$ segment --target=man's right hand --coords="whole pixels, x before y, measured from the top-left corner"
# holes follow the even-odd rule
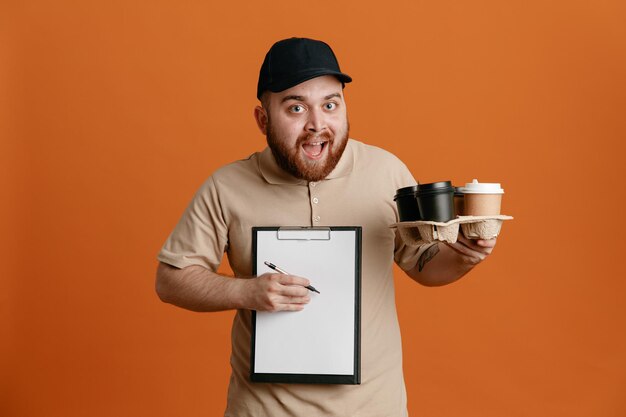
[[[310,300],[309,291],[305,286],[311,285],[308,279],[296,276],[277,273],[267,273],[254,278],[245,280],[244,287],[246,303],[250,306],[248,308],[259,311],[301,311]]]
[[[300,311],[310,301],[309,292],[305,287],[310,284],[308,279],[290,275],[271,273],[264,274],[256,278],[234,278],[222,276],[200,266],[194,265],[181,269],[163,263],[159,263],[156,282],[156,290],[161,300],[189,310],[201,312],[230,310],[231,309],[247,309],[261,311]]]

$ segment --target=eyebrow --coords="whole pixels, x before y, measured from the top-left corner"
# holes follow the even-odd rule
[[[281,103],[283,103],[290,100],[303,101],[304,99],[304,97],[303,96],[293,95],[289,95],[287,96],[286,96],[282,99]]]
[[[294,95],[289,95],[284,97],[281,101],[281,103],[291,100],[301,101],[305,101],[305,97],[304,96]],[[324,97],[324,100],[328,100],[336,97],[341,98],[341,95],[338,93],[334,93]]]
[[[324,97],[324,100],[329,100],[329,99],[337,97],[337,98],[341,98],[341,95],[338,93],[334,93]]]

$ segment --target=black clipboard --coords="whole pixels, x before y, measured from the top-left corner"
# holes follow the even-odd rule
[[[252,270],[255,277],[267,272],[276,273],[265,265],[265,261],[273,263],[291,274],[307,277],[320,294],[310,292],[311,302],[300,312],[252,312],[250,377],[253,382],[332,384],[360,384],[361,278],[362,227],[299,227],[252,227]]]

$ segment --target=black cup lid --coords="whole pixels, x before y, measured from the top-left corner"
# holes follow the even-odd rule
[[[419,184],[419,192],[421,193],[449,191],[455,191],[450,181],[442,181],[433,183],[425,184]]]
[[[404,187],[397,190],[394,199],[401,196],[409,195],[413,195],[417,192],[420,186],[419,185],[415,185],[415,186]]]

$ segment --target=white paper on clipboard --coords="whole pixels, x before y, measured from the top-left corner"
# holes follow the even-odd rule
[[[291,274],[306,277],[320,293],[309,292],[311,300],[301,312],[254,312],[253,317],[253,332],[251,366],[251,379],[258,382],[343,383],[351,384],[360,383],[360,283],[361,229],[357,227],[334,227],[330,228],[253,228],[253,268],[257,276],[267,273],[276,273],[263,263],[270,262]]]

